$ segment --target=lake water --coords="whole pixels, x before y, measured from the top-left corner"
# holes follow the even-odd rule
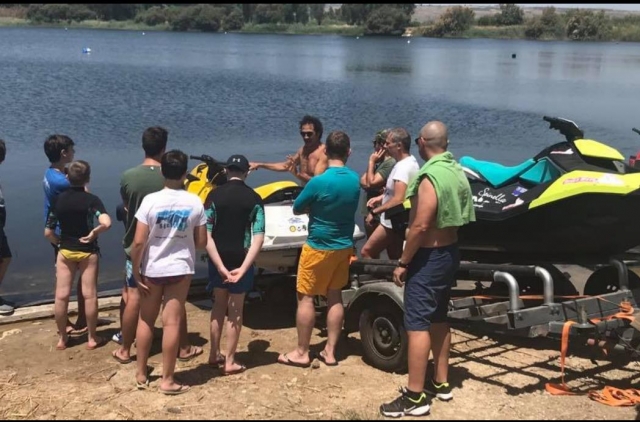
[[[8,220],[6,231],[14,257],[2,287],[3,296],[20,304],[52,296],[54,276],[51,248],[43,236],[43,174],[48,165],[42,142],[52,133],[68,134],[76,143],[76,157],[90,161],[92,169],[91,191],[100,197],[111,212],[119,202],[119,174],[142,161],[141,134],[147,126],[161,125],[169,129],[169,148],[178,148],[190,154],[208,154],[221,159],[238,152],[255,161],[279,161],[301,145],[298,122],[304,114],[316,115],[323,121],[326,136],[331,130],[342,129],[351,136],[353,152],[348,164],[359,173],[364,172],[375,131],[390,126],[404,126],[414,138],[422,124],[439,118],[449,126],[452,153],[516,164],[562,138],[541,119],[543,115],[562,116],[576,121],[585,131],[586,137],[605,141],[628,155],[640,148],[640,139],[630,128],[640,125],[638,102],[640,91],[640,44],[435,39],[382,37],[305,36],[153,32],[22,28],[0,28],[0,137],[7,142],[8,156],[0,168],[0,179],[7,202]],[[123,267],[122,225],[114,220],[112,229],[100,237],[101,254],[100,289],[120,287]],[[251,174],[248,182],[253,186],[280,179],[293,179],[292,175],[261,170]],[[81,54],[84,47],[92,48],[91,54]]]

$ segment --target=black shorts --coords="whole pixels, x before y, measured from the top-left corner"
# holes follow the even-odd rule
[[[455,283],[460,261],[460,257],[457,243],[449,246],[433,248],[421,248],[417,251],[409,265],[404,291],[404,303],[405,309],[404,322],[406,331],[428,331],[432,323],[446,322],[451,289]]]
[[[51,243],[52,248],[53,246],[54,254],[54,265],[56,264],[57,260],[58,253],[59,249],[58,245]]]
[[[6,258],[11,258],[12,254],[9,246],[7,238],[5,234],[4,229],[0,229],[0,260]]]

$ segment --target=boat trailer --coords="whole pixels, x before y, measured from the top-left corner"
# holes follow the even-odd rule
[[[448,319],[453,327],[472,330],[479,333],[517,335],[531,338],[540,337],[560,338],[567,321],[571,321],[569,335],[583,339],[589,345],[613,351],[626,352],[636,359],[640,354],[640,332],[634,328],[633,318],[618,318],[622,305],[634,311],[638,308],[633,292],[640,296],[640,288],[629,289],[629,262],[617,257],[606,264],[614,268],[618,278],[615,290],[595,295],[558,295],[556,281],[545,265],[500,265],[463,262],[460,266],[449,304]],[[375,259],[361,259],[352,263],[349,284],[342,292],[345,314],[344,335],[360,331],[365,360],[375,368],[397,373],[406,370],[408,341],[403,324],[403,289],[392,282],[391,277],[396,265],[395,261]],[[522,294],[519,280],[533,278],[540,279],[542,294]],[[496,288],[507,295],[491,295],[486,292]],[[488,289],[481,282],[491,282]],[[460,288],[464,282],[468,288]]]

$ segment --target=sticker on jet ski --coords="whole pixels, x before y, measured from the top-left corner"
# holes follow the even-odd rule
[[[496,189],[477,184],[472,184],[473,200],[475,209],[480,209],[486,211],[498,212],[516,203],[519,198],[517,197],[528,191],[525,187],[511,185]]]
[[[563,181],[563,185],[567,184],[588,183],[600,184],[604,185],[617,186],[621,186],[625,185],[624,181],[618,177],[614,175],[609,174],[605,174],[599,177],[583,176],[571,178],[568,178]]]

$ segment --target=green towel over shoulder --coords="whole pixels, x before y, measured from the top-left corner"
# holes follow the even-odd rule
[[[433,157],[423,165],[418,174],[410,184],[407,190],[406,199],[410,198],[418,193],[420,183],[425,176],[429,178],[435,189],[438,199],[437,216],[436,220],[437,228],[458,227],[476,221],[471,188],[462,168],[455,159],[452,153],[448,151]]]

